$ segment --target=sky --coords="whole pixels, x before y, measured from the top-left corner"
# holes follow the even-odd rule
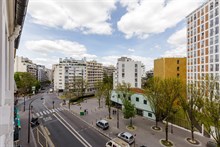
[[[141,61],[145,66],[146,71],[152,69],[154,59],[165,57],[182,57],[186,56],[186,16],[206,1],[204,0],[29,0],[26,18],[24,24],[19,47],[17,51],[18,56],[28,57],[35,63],[43,65],[51,69],[53,64],[58,64],[59,58],[72,57],[79,60],[86,57],[87,61],[94,60],[102,63],[106,66],[111,65],[116,65],[117,59],[123,56],[129,57],[136,61]]]

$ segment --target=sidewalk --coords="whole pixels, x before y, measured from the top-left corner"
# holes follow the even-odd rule
[[[96,98],[91,98],[93,99],[88,99],[81,103],[81,105],[71,105],[70,110],[77,116],[83,120],[90,125],[97,129],[105,135],[110,137],[108,138],[115,138],[119,132],[126,131],[127,131],[133,134],[136,134],[135,145],[136,146],[146,145],[148,147],[158,147],[162,146],[160,143],[160,139],[164,139],[165,137],[164,126],[161,122],[159,125],[162,129],[162,131],[155,131],[150,128],[156,123],[152,120],[150,120],[140,116],[136,116],[133,120],[133,124],[137,127],[136,130],[132,131],[127,130],[126,127],[129,123],[129,119],[124,119],[123,116],[122,112],[120,110],[119,123],[119,130],[117,127],[117,115],[112,115],[111,113],[112,119],[108,120],[108,112],[107,107],[104,106],[104,101],[101,102],[101,104],[102,108],[98,108],[98,102]],[[173,142],[175,147],[195,147],[195,145],[193,145],[189,144],[186,140],[186,138],[191,136],[190,132],[179,128],[173,127],[173,134],[170,133],[171,131],[169,126],[169,140]],[[109,129],[104,131],[100,129],[97,128],[95,122],[100,119],[106,119],[109,123],[110,127]],[[211,139],[204,137],[195,134],[195,139],[197,139],[200,143],[199,147],[200,146],[205,147],[207,141]],[[80,112],[84,112],[85,108],[88,112],[89,113],[83,116],[80,116]],[[68,104],[64,106],[68,108]],[[112,110],[115,109],[116,108],[112,108]]]

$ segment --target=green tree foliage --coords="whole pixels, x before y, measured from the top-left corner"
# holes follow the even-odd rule
[[[162,98],[162,104],[163,104],[162,108],[163,112],[162,117],[164,119],[168,119],[166,118],[170,117],[175,101],[179,101],[178,100],[182,95],[183,91],[182,82],[181,83],[180,79],[174,78],[166,78],[168,79],[164,79],[161,84],[162,88],[161,90]],[[166,139],[165,141],[168,142],[168,121],[166,121],[165,127]]]
[[[211,77],[212,78],[206,78],[205,82],[200,85],[200,86],[204,92],[204,96],[203,97],[199,97],[196,103],[195,104],[197,108],[197,119],[201,121],[199,122],[205,125],[204,126],[210,135],[214,138],[217,143],[217,146],[220,147],[220,96],[219,85],[219,81],[216,77],[215,79]]]
[[[136,112],[135,105],[131,103],[132,102],[127,99],[125,97],[123,100],[122,98],[123,106],[124,106],[123,111],[124,118],[129,119],[130,119],[130,125],[128,126],[133,127],[133,124],[132,119],[136,114]]]
[[[127,99],[130,97],[131,97],[132,93],[133,94],[131,90],[131,86],[130,83],[125,83],[124,81],[121,85],[121,83],[118,84],[116,88],[116,92],[121,95],[122,95],[122,98]]]
[[[150,78],[146,87],[145,88],[145,95],[147,96],[147,100],[149,101],[153,114],[154,112],[155,118],[155,127],[153,128],[157,129],[161,129],[158,126],[158,122],[163,120],[162,119],[161,116],[163,112],[162,105],[163,104],[162,101],[163,98],[161,93],[162,89],[162,80],[160,78],[156,77],[152,78]]]
[[[17,72],[14,74],[14,78],[18,89],[18,93],[21,94],[25,95],[31,93],[32,91],[32,86],[35,86],[37,91],[40,87],[40,82],[37,80],[36,79],[33,75],[30,74],[32,73],[24,72]]]

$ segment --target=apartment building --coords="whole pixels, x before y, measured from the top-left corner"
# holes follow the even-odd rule
[[[202,81],[202,80],[206,75],[215,77],[219,77],[219,72],[220,74],[219,67],[219,0],[209,0],[186,17],[187,19],[187,83],[192,83]]]
[[[1,0],[0,3],[0,49],[0,105],[0,147],[11,147],[16,145],[13,141],[18,142],[19,138],[18,139],[19,130],[17,126],[18,124],[14,121],[17,117],[17,114],[14,115],[14,89],[15,85],[14,78],[14,57],[16,53],[16,49],[18,48],[19,44],[20,37],[26,13],[26,9],[28,2],[27,0]]]
[[[123,83],[123,82],[132,84],[131,85],[131,87],[141,88],[141,78],[144,74],[143,73],[144,70],[143,69],[144,66],[143,65],[140,61],[135,61],[130,58],[124,57],[122,57],[118,59],[115,72],[113,74],[113,88],[115,89],[119,83]]]
[[[59,64],[54,64],[53,67],[54,86],[54,90],[57,91],[67,91],[71,89],[76,89],[80,83],[78,82],[80,81],[86,83],[87,77],[86,61],[84,59],[80,60],[76,60],[72,58],[66,58],[64,59],[60,58],[59,60]],[[78,85],[75,84],[77,81]],[[86,85],[82,86],[85,87]]]
[[[37,77],[38,81],[42,83],[48,80],[49,79],[47,74],[47,70],[45,66],[43,65],[37,65]]]
[[[38,75],[38,71],[37,71],[38,69],[37,64],[33,63],[32,60],[28,59],[28,58],[16,56],[15,58],[14,67],[14,72],[27,72],[31,73],[35,78],[36,76],[36,80],[38,78],[37,75]]]
[[[159,77],[163,79],[168,78],[180,78],[184,85],[185,83],[186,85],[186,60],[185,56],[184,58],[171,57],[173,58],[161,58],[154,60],[154,77]]]
[[[108,77],[113,76],[113,72],[115,71],[115,67],[112,65],[108,66],[103,66],[103,74],[106,74]]]
[[[103,79],[103,67],[101,63],[97,63],[97,62],[93,60],[94,61],[90,61],[86,62],[87,80],[87,85],[86,90],[87,88],[87,93],[91,93],[94,94],[95,92],[95,85],[98,81],[102,81]]]

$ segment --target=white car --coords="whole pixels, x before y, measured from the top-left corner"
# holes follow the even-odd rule
[[[133,135],[131,133],[127,132],[122,132],[118,134],[118,138],[119,138],[130,144],[134,143],[135,140]]]
[[[130,145],[124,141],[118,138],[115,138],[111,140],[106,143],[106,147],[130,147]]]
[[[108,129],[109,127],[109,123],[105,120],[98,120],[96,123],[96,125],[104,130]]]

